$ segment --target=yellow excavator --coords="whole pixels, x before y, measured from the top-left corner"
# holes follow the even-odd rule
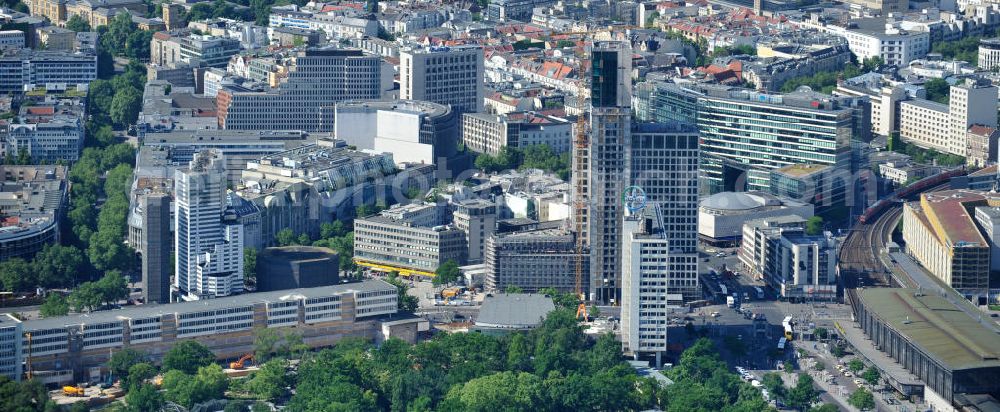
[[[238,360],[234,362],[229,363],[230,369],[239,370],[243,369],[245,366],[245,362],[253,360],[253,355],[248,353],[244,355]]]
[[[62,390],[64,395],[67,396],[77,397],[81,397],[85,396],[85,392],[83,388],[79,386],[63,386]]]

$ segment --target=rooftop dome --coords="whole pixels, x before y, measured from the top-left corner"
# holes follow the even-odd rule
[[[701,202],[701,206],[710,209],[729,211],[749,210],[767,205],[767,200],[758,195],[739,192],[723,192],[707,197]]]

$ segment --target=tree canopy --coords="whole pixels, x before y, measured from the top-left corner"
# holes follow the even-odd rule
[[[434,278],[432,283],[435,285],[440,285],[452,283],[458,280],[461,275],[457,262],[449,258],[446,262],[439,266],[435,272],[436,276]]]
[[[486,172],[498,172],[511,169],[539,169],[556,174],[564,180],[568,179],[570,172],[570,164],[569,153],[556,154],[549,145],[539,144],[523,148],[503,147],[497,155],[480,154],[476,157],[475,166]]]
[[[46,299],[46,301],[40,306],[39,311],[41,316],[47,318],[47,317],[62,316],[68,314],[69,310],[69,304],[65,297],[57,293],[51,293]]]
[[[193,340],[186,340],[177,344],[169,350],[163,357],[162,366],[164,371],[176,370],[189,375],[195,374],[200,367],[207,366],[213,363],[215,359],[214,355],[205,345]]]
[[[288,406],[289,411],[378,410],[389,411],[419,410],[462,411],[513,410],[556,411],[574,410],[585,411],[661,409],[668,411],[734,410],[763,411],[770,409],[757,392],[726,369],[710,340],[699,341],[683,355],[679,366],[670,372],[675,384],[667,388],[650,378],[639,377],[622,359],[620,345],[611,334],[592,340],[585,337],[571,309],[560,308],[550,314],[538,329],[525,333],[520,332],[498,337],[471,333],[441,334],[413,346],[398,340],[390,340],[376,347],[364,341],[348,338],[300,363],[294,394]]]
[[[14,381],[4,375],[0,375],[0,412],[45,412],[59,410],[55,403],[49,400],[47,391],[45,387],[41,382],[36,380]]]
[[[863,388],[860,388],[853,392],[848,399],[848,403],[857,408],[863,411],[876,408],[873,394],[869,391]]]

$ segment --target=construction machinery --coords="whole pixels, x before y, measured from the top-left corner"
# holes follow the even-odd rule
[[[244,355],[236,361],[229,363],[230,369],[239,370],[244,368],[247,361],[253,361],[253,355],[248,353]]]
[[[81,397],[85,396],[85,392],[83,388],[79,386],[63,386],[62,390],[64,395],[67,396],[77,397]]]

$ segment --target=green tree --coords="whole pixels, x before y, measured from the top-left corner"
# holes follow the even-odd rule
[[[228,386],[228,379],[220,366],[215,363],[198,368],[197,374],[193,376],[186,374],[179,370],[171,370],[165,373],[162,386],[166,394],[166,399],[189,408],[195,404],[215,399],[222,399]]]
[[[122,164],[127,164],[130,166],[134,166],[135,158],[135,149],[129,143],[119,143],[107,147],[100,153],[100,166],[101,170],[110,170],[116,166]]]
[[[412,313],[416,311],[419,301],[417,297],[413,296],[408,293],[409,287],[398,278],[390,278],[385,281],[397,287],[397,302],[398,310],[408,313]]]
[[[254,349],[254,356],[258,362],[264,362],[270,359],[271,355],[277,351],[279,343],[281,339],[277,332],[272,329],[263,328],[255,330]]]
[[[71,286],[76,283],[76,279],[85,272],[85,258],[83,252],[72,246],[46,245],[35,257],[32,265],[38,276],[38,281],[41,286],[50,288]]]
[[[868,58],[864,59],[862,65],[862,69],[866,72],[870,72],[875,71],[885,64],[883,59],[879,56],[875,56]]]
[[[147,358],[147,354],[131,348],[123,348],[123,349],[113,353],[108,363],[108,367],[115,376],[122,379],[127,378],[130,370],[135,365],[146,362]]]
[[[280,246],[289,246],[295,243],[295,235],[293,231],[289,228],[285,228],[276,233],[275,239],[276,243]]]
[[[126,278],[122,276],[120,272],[114,271],[109,271],[106,275],[101,278],[96,284],[102,300],[105,304],[112,304],[128,297],[129,291]]]
[[[872,385],[876,385],[880,378],[880,373],[874,366],[870,366],[861,374],[861,378],[867,382]]]
[[[812,376],[801,372],[798,376],[796,385],[789,391],[786,397],[786,404],[799,410],[804,410],[810,407],[818,398],[818,391],[814,388]]]
[[[345,227],[344,223],[340,220],[336,220],[332,222],[325,222],[321,225],[320,230],[320,234],[321,238],[326,238],[341,237],[347,234],[348,231]]]
[[[272,401],[276,400],[283,395],[285,391],[285,387],[288,383],[286,377],[287,362],[282,359],[275,359],[264,363],[259,370],[254,373],[247,384],[246,388],[255,396],[261,399]]]
[[[5,291],[14,292],[23,292],[32,291],[37,283],[35,276],[35,272],[25,260],[20,258],[10,258],[4,261],[0,261],[0,283]]]
[[[92,140],[95,146],[100,147],[106,147],[111,145],[115,143],[117,139],[112,128],[107,125],[99,127],[96,132],[92,134],[93,138]]]
[[[508,285],[505,289],[505,293],[512,294],[522,293],[524,292],[522,288],[518,286],[514,285]]]
[[[818,235],[822,234],[824,226],[823,218],[819,216],[813,216],[806,220],[806,226],[805,230],[808,235]]]
[[[130,125],[135,123],[142,106],[141,104],[142,98],[141,93],[137,90],[133,88],[124,88],[116,92],[111,104],[109,115],[112,121],[119,129],[123,129]]]
[[[48,398],[48,393],[45,387],[41,382],[34,380],[14,381],[4,375],[0,375],[0,412],[42,412],[57,411],[58,407]]]
[[[65,297],[57,293],[50,293],[45,302],[39,307],[40,315],[44,318],[67,315],[69,312],[69,305]]]
[[[196,341],[191,340],[187,340],[179,343],[174,346],[163,356],[162,367],[164,371],[177,370],[186,374],[194,374],[201,367],[207,366],[213,363],[215,359],[215,355],[204,345]]]
[[[660,17],[659,13],[654,11],[649,15],[646,17],[645,24],[646,27],[653,27],[655,24],[656,20]]]
[[[91,31],[90,24],[78,14],[75,14],[66,21],[65,27],[67,29],[76,32],[87,32]]]
[[[814,408],[809,409],[809,412],[838,412],[840,411],[839,407],[833,404],[826,403]]]
[[[158,411],[164,406],[164,397],[154,386],[147,384],[141,384],[129,391],[125,398],[126,406],[125,410],[128,412],[137,412]]]
[[[310,349],[309,345],[305,344],[302,334],[294,331],[288,331],[284,334],[282,343],[279,347],[279,351],[285,356],[293,358],[300,358]]]
[[[543,288],[538,291],[541,294],[550,296],[557,307],[561,307],[569,309],[576,310],[580,302],[579,298],[574,293],[566,293],[560,292],[556,289],[551,287]]]
[[[98,270],[104,271],[129,269],[134,261],[134,251],[122,242],[122,235],[115,233],[118,230],[99,230],[90,236],[88,251],[88,256],[91,263]],[[105,207],[108,207],[108,203],[105,203]]]
[[[865,367],[864,362],[858,359],[853,359],[847,363],[847,366],[851,372],[856,373],[861,372]]]
[[[127,378],[122,380],[123,386],[125,389],[130,391],[134,388],[143,385],[144,382],[155,377],[157,373],[157,369],[151,364],[146,362],[142,362],[132,365],[128,370]]]
[[[153,36],[153,32],[148,30],[138,30],[129,34],[126,39],[126,56],[127,56],[133,59],[146,59],[150,54],[150,44]]]
[[[813,332],[816,337],[821,340],[826,340],[829,336],[829,332],[826,328],[818,327],[816,328],[815,328]]]
[[[68,298],[68,302],[71,308],[76,312],[93,311],[102,304],[102,294],[96,282],[85,282],[72,291]]]
[[[887,149],[890,151],[900,151],[902,148],[902,142],[898,132],[891,132],[887,140]]]
[[[780,374],[772,372],[762,375],[761,382],[768,392],[777,399],[785,399],[787,393],[787,389],[785,386]]]
[[[252,284],[256,284],[257,268],[257,249],[250,247],[244,248],[244,258],[243,263],[244,273],[244,277],[247,282]]]
[[[439,266],[435,272],[435,276],[432,282],[435,286],[452,283],[458,280],[461,275],[457,262],[452,259],[446,260],[446,262]]]
[[[450,391],[445,402],[450,401],[468,411],[493,411],[499,404],[510,410],[533,410],[535,405],[543,403],[544,398],[541,378],[528,373],[516,373],[508,371],[486,376],[472,380]]]
[[[857,408],[863,411],[875,408],[875,402],[873,394],[869,391],[863,388],[860,388],[853,392],[848,399],[848,403]]]
[[[943,79],[930,79],[923,84],[926,91],[926,98],[933,101],[944,104],[948,104],[950,93],[950,84]]]
[[[846,352],[843,346],[839,345],[834,345],[831,349],[831,354],[835,356],[837,358],[841,358],[846,355]]]
[[[308,234],[306,233],[302,233],[295,239],[295,244],[300,245],[307,245],[311,244],[311,240]]]

